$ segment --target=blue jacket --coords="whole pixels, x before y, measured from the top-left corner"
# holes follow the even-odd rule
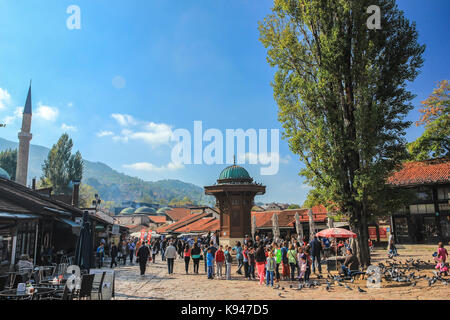
[[[243,256],[242,251],[243,251],[242,247],[237,247],[237,246],[233,248],[237,253],[236,255],[236,259],[238,260],[243,259]]]
[[[207,255],[207,264],[208,268],[210,266],[214,266],[213,261],[214,261],[214,257],[212,253],[208,252]]]

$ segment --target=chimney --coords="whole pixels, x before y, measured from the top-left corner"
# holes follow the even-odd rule
[[[73,180],[73,185],[72,202],[72,206],[78,207],[79,201],[79,192],[80,182],[79,180],[75,180],[74,182]]]
[[[34,190],[35,192],[36,188],[36,178],[35,176],[32,180],[32,190]]]

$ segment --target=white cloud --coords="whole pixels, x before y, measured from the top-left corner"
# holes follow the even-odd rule
[[[61,126],[61,129],[65,131],[71,131],[75,132],[77,131],[77,127],[65,124],[64,122]]]
[[[11,99],[11,97],[7,90],[5,89],[0,88],[0,110],[5,109],[7,104],[9,104]]]
[[[158,167],[151,163],[147,162],[139,162],[133,164],[127,165],[123,165],[124,168],[131,169],[139,171],[156,172],[169,171],[173,171],[178,170],[184,168],[183,164],[179,163],[175,163],[171,162],[166,165]]]
[[[58,108],[50,106],[42,105],[39,101],[38,106],[38,108],[36,113],[33,114],[37,116],[37,117],[47,121],[54,121],[58,118],[59,112]]]
[[[115,134],[111,131],[100,131],[102,132],[98,132],[97,135],[99,137],[111,136]]]
[[[131,115],[123,114],[112,114],[111,117],[115,119],[121,126],[125,126],[136,125],[137,123],[137,122]]]
[[[284,164],[288,164],[291,159],[290,155],[286,155],[285,157],[280,156],[278,153],[273,153],[269,152],[265,153],[259,153],[257,154],[249,152],[247,153],[238,155],[238,162],[242,162],[251,164],[255,164],[257,163],[266,165],[277,159],[278,159],[278,162]]]
[[[4,123],[8,125],[8,124],[12,124],[17,119],[21,119],[23,114],[23,107],[16,107],[15,111],[14,111],[13,115],[5,117],[4,119]]]

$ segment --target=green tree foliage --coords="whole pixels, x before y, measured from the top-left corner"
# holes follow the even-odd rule
[[[300,206],[297,204],[290,204],[287,209],[300,209]]]
[[[376,203],[383,200],[381,196],[387,176],[406,158],[405,129],[412,124],[403,119],[412,108],[410,101],[415,97],[406,89],[406,81],[414,81],[423,63],[422,56],[425,48],[417,43],[418,36],[414,23],[410,23],[398,8],[394,0],[338,0],[274,0],[272,12],[259,26],[261,43],[268,49],[268,63],[277,69],[273,80],[274,96],[279,108],[279,119],[284,129],[284,138],[288,140],[291,151],[299,155],[306,166],[300,173],[311,187],[320,189],[327,199],[348,215],[351,229],[359,235],[355,242],[358,257],[363,265],[370,265],[367,222]],[[368,30],[366,23],[369,16],[366,11],[371,4],[380,6],[382,30]]]
[[[17,149],[11,150],[13,149],[9,149],[4,151],[0,152],[0,167],[7,171],[11,178],[11,180],[15,180],[17,161]]]
[[[85,208],[92,207],[92,201],[95,200],[95,194],[98,194],[98,191],[90,185],[83,183],[80,184],[79,201],[79,207],[81,208]]]
[[[444,80],[438,83],[437,88],[435,88],[429,98],[422,102],[423,107],[420,111],[422,115],[416,125],[425,125],[425,131],[418,139],[408,145],[408,150],[412,159],[420,161],[432,158],[446,157],[450,157],[450,86],[447,80]]]
[[[73,156],[71,152],[73,145],[72,138],[71,140],[65,132],[51,149],[42,167],[43,174],[41,178],[41,186],[52,186],[55,193],[66,194],[71,194],[71,189],[69,186],[70,182],[76,180],[81,180],[83,173],[83,161],[80,153],[78,150]]]

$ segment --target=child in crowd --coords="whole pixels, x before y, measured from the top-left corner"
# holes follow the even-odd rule
[[[255,280],[255,268],[256,264],[255,253],[255,249],[252,247],[250,247],[248,252],[249,264],[249,276],[250,274],[249,280],[250,278],[254,280]]]
[[[269,284],[273,287],[274,277],[274,275],[276,267],[276,260],[273,256],[273,252],[272,251],[268,251],[268,256],[266,260],[266,277],[267,281],[266,286],[270,285]]]
[[[225,258],[222,245],[220,245],[218,250],[217,250],[215,254],[216,268],[217,269],[216,272],[218,277],[222,277],[222,270]]]

